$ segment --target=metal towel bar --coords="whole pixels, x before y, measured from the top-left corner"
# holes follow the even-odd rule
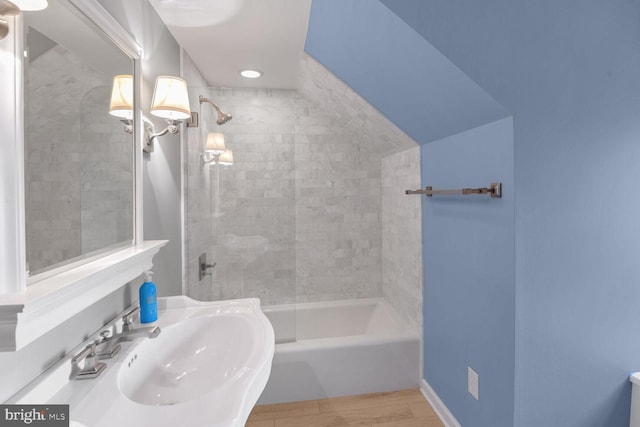
[[[467,195],[476,194],[489,195],[493,198],[502,198],[502,185],[499,181],[498,183],[491,183],[489,187],[477,188],[467,188],[447,190],[434,190],[431,186],[427,186],[424,190],[406,190],[404,194],[423,194],[430,198],[433,195]]]

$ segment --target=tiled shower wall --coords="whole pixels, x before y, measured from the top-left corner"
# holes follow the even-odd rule
[[[409,175],[419,182],[419,153],[414,142],[398,130],[368,104],[311,58],[304,56],[299,90],[270,90],[206,88],[197,70],[188,58],[183,58],[183,70],[191,88],[192,107],[201,113],[201,127],[188,131],[185,153],[187,220],[187,293],[194,298],[209,300],[254,296],[260,297],[264,305],[300,302],[375,297],[393,293],[393,280],[384,281],[383,269],[403,270],[404,257],[391,258],[383,263],[384,229],[389,226],[384,219],[384,203],[395,203],[383,181],[401,193]],[[234,154],[234,166],[203,165],[199,158],[207,132],[222,132]],[[404,278],[415,280],[406,286],[416,292],[404,292],[391,302],[406,311],[414,308],[416,301],[396,303],[421,291],[421,270],[417,273],[406,273]],[[206,104],[199,106],[196,99],[201,94],[211,99],[235,117],[223,126],[216,125],[212,108]],[[217,263],[212,275],[198,281],[196,256],[206,251],[210,261]],[[414,158],[399,165],[410,169],[395,173],[393,160],[385,170],[383,158],[408,149],[403,159]],[[403,232],[415,225],[414,235],[420,236],[420,220],[411,224],[392,226],[390,233]],[[405,220],[395,212],[389,219],[393,221]],[[419,246],[414,256],[421,258]]]
[[[296,271],[295,228],[294,144],[296,123],[295,113],[301,102],[292,91],[223,90],[202,90],[225,110],[234,114],[233,120],[220,128],[213,119],[204,124],[206,130],[224,132],[227,147],[234,151],[234,166],[210,165],[203,169],[211,181],[210,222],[212,237],[208,243],[207,254],[217,265],[213,271],[212,286],[205,290],[207,299],[225,299],[251,295],[260,297],[264,304],[296,302],[295,275]],[[202,111],[212,110],[209,105],[204,104]]]
[[[416,328],[421,326],[423,272],[422,267],[421,196],[415,195],[406,195],[403,190],[421,188],[420,167],[420,147],[416,147],[382,158],[382,235],[383,295],[406,321]]]

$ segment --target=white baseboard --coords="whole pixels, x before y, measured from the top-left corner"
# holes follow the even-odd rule
[[[426,381],[425,379],[422,379],[420,385],[420,391],[433,408],[436,413],[445,426],[446,427],[461,427],[460,423],[455,418],[430,385]]]

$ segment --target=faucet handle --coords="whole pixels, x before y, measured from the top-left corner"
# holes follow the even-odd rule
[[[133,320],[134,316],[137,315],[140,310],[139,306],[137,306],[125,314],[123,315],[122,319],[123,323],[122,330],[125,331],[129,331],[133,328],[131,327]]]
[[[100,339],[96,341],[96,345],[101,347],[96,351],[99,360],[110,359],[114,357],[120,350],[121,348],[120,344],[113,345],[109,342],[112,337],[111,331],[107,329],[100,332]]]
[[[71,362],[75,364],[77,364],[83,360],[95,356],[96,343],[93,343],[88,345],[82,351],[72,358]]]
[[[89,379],[96,378],[107,366],[103,363],[96,361],[96,343],[92,343],[87,346],[78,354],[71,359],[72,369],[70,376],[70,380],[83,379]],[[84,362],[83,366],[79,366],[81,362]]]

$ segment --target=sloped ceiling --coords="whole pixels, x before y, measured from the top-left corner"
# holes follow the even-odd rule
[[[508,116],[509,112],[413,29],[379,1],[365,0],[314,0],[312,4],[305,50],[385,115],[397,126],[422,145]]]

